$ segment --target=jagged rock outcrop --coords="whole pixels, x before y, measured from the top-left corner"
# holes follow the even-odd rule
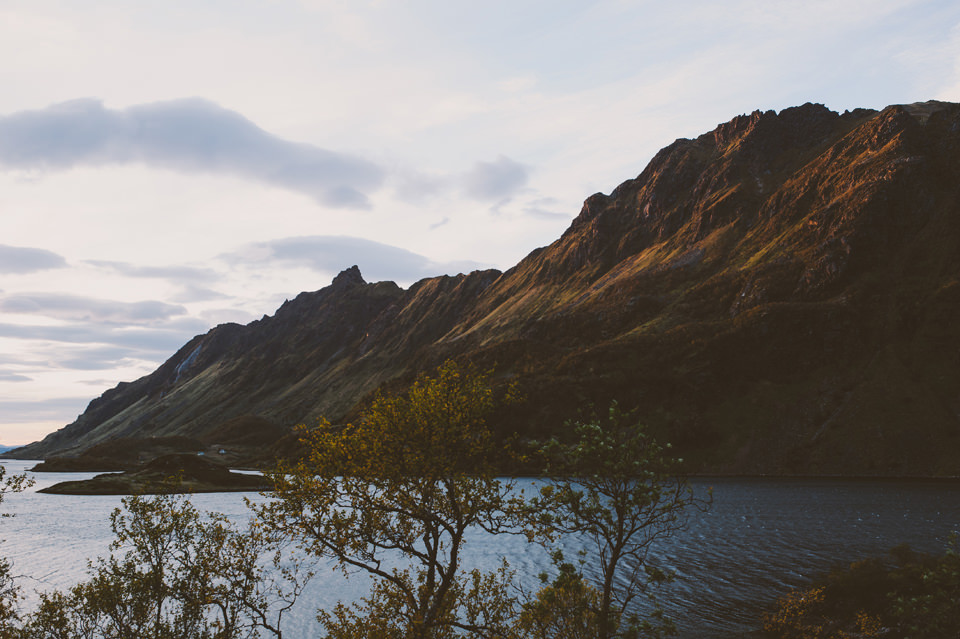
[[[423,280],[404,291],[389,282],[366,284],[355,267],[343,272],[329,287],[285,303],[274,315],[244,327],[226,324],[192,340],[152,375],[104,393],[76,422],[18,453],[33,456],[79,449],[120,436],[181,435],[203,438],[229,420],[246,416],[281,426],[327,417],[341,420],[384,383],[398,389],[415,373],[450,357],[473,360],[519,382],[527,400],[503,415],[499,427],[533,437],[553,432],[585,405],[617,399],[681,448],[697,470],[741,473],[960,474],[960,105],[929,102],[837,114],[817,104],[740,116],[693,140],[679,140],[660,151],[638,177],[587,199],[579,216],[555,243],[535,251],[506,273],[491,271]]]

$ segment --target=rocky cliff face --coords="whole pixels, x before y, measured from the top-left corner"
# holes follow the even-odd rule
[[[660,151],[638,177],[623,183],[609,195],[594,194],[562,237],[504,273],[489,271],[423,280],[405,291],[390,283],[366,284],[354,266],[323,290],[299,295],[271,316],[246,326],[224,325],[192,340],[152,375],[104,393],[76,422],[20,452],[26,456],[78,450],[113,438],[152,435],[229,436],[223,425],[236,420],[285,426],[325,417],[340,420],[383,383],[397,389],[416,372],[450,357],[475,361],[519,382],[527,400],[504,418],[500,427],[534,437],[554,431],[586,404],[618,399],[682,449],[698,470],[719,472],[865,474],[959,474],[960,464],[960,105],[931,102],[838,114],[817,105],[740,116],[695,140],[680,140]]]

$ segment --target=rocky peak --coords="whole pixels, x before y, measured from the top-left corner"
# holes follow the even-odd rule
[[[333,279],[332,286],[338,288],[344,288],[357,286],[366,284],[357,265],[354,265],[349,268],[342,271]]]
[[[762,201],[778,188],[789,170],[837,136],[840,130],[853,125],[840,123],[843,117],[820,104],[809,103],[780,111],[758,111],[736,117],[694,140],[680,139],[658,153],[640,175],[617,186],[609,196],[598,193],[587,198],[579,215],[563,235],[562,272],[568,272],[591,265],[603,271],[628,255],[635,254],[658,244],[669,243],[677,249],[688,250],[687,244],[701,240],[717,229],[736,222],[744,226],[751,226]]]
[[[718,151],[726,156],[737,154],[738,163],[777,163],[777,158],[792,149],[799,150],[817,145],[833,136],[837,123],[841,116],[820,104],[807,103],[801,106],[784,109],[778,113],[772,110],[764,112],[757,110],[749,116],[741,115],[724,124],[719,125],[707,138],[713,141]]]
[[[708,135],[712,137],[716,146],[721,149],[727,147],[739,139],[743,137],[751,130],[763,119],[765,115],[775,115],[773,111],[768,111],[764,113],[758,110],[754,110],[749,116],[744,114],[735,117],[729,121],[720,125]]]
[[[903,109],[916,118],[921,124],[925,124],[933,114],[948,110],[955,106],[953,103],[934,100],[928,100],[930,101],[912,103],[912,104],[901,105]]]

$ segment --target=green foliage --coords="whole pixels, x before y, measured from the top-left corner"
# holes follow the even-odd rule
[[[813,584],[810,588],[793,591],[779,601],[776,610],[764,616],[764,629],[768,636],[784,639],[841,639],[879,637],[894,639],[935,639],[960,635],[960,557],[952,544],[944,555],[936,558],[917,554],[902,545],[891,552],[893,563],[872,559],[856,562],[845,568],[836,568]]]
[[[0,555],[0,637],[12,632],[15,624],[18,619],[18,602],[21,598],[21,592],[12,573],[12,564],[4,557]],[[0,505],[7,494],[21,492],[32,486],[34,482],[24,474],[8,476],[5,468],[0,464]],[[8,513],[1,513],[0,517],[6,517],[13,516]]]
[[[599,635],[600,629],[599,618],[600,596],[598,592],[571,563],[560,562],[558,574],[553,581],[541,588],[533,600],[525,603],[517,623],[517,628],[521,636],[533,639],[593,639]],[[541,577],[546,581],[546,574]]]
[[[261,636],[261,630],[282,638],[280,627],[283,614],[294,604],[306,577],[297,566],[279,566],[279,553],[275,555],[277,580],[268,576],[260,556],[278,547],[275,541],[255,525],[242,531],[220,514],[201,515],[185,495],[158,495],[149,497],[135,496],[123,499],[123,508],[114,510],[110,523],[115,536],[110,556],[90,565],[90,578],[64,593],[56,592],[42,595],[40,607],[26,621],[21,636],[39,639],[83,638],[96,639],[127,639],[131,637],[155,639],[236,639]]]
[[[649,636],[672,632],[672,625],[664,619],[658,609],[647,619],[638,619],[628,612],[639,597],[653,599],[652,586],[668,580],[670,576],[647,563],[648,550],[656,540],[672,534],[683,525],[685,507],[699,503],[686,481],[677,472],[679,460],[674,459],[637,424],[632,413],[624,413],[614,402],[605,416],[570,424],[575,438],[569,444],[553,440],[543,448],[553,482],[542,489],[540,498],[535,500],[534,507],[550,516],[550,523],[556,531],[585,537],[598,574],[596,610],[597,638],[634,636],[641,632]]]
[[[27,477],[25,473],[8,477],[6,469],[0,464],[0,504],[3,503],[6,494],[22,492],[34,484],[34,480]],[[4,513],[0,516],[6,517],[11,516],[9,513]]]
[[[924,562],[905,567],[897,576],[901,582],[888,598],[892,600],[892,613],[905,637],[920,639],[932,639],[941,637],[960,636],[960,555],[954,542],[943,556],[934,561]]]
[[[486,374],[448,362],[433,376],[420,376],[405,395],[377,397],[358,423],[338,430],[325,422],[302,437],[309,450],[308,457],[293,467],[283,467],[271,476],[276,486],[275,499],[260,509],[260,517],[273,529],[288,535],[313,556],[333,558],[344,573],[362,572],[374,579],[370,595],[358,601],[318,615],[329,637],[393,637],[437,639],[456,636],[502,637],[513,608],[507,567],[495,573],[465,572],[460,568],[468,531],[481,529],[494,534],[520,526],[518,497],[512,496],[514,482],[496,479],[493,468],[504,452],[495,445],[485,419],[499,402],[510,398],[496,398]],[[388,567],[382,562],[387,557],[401,557],[406,568]]]

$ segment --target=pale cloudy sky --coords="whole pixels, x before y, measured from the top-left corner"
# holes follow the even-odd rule
[[[0,370],[0,444],[26,443],[70,422],[103,390],[150,372],[191,337],[225,321],[246,322],[272,312],[286,298],[325,286],[338,271],[357,263],[368,281],[391,279],[406,287],[418,278],[491,266],[504,269],[561,234],[587,197],[637,175],[657,150],[679,137],[693,137],[738,114],[820,101],[836,111],[934,99],[960,101],[960,4],[954,0],[646,1],[429,0],[336,2],[325,0],[3,0],[0,4]]]

